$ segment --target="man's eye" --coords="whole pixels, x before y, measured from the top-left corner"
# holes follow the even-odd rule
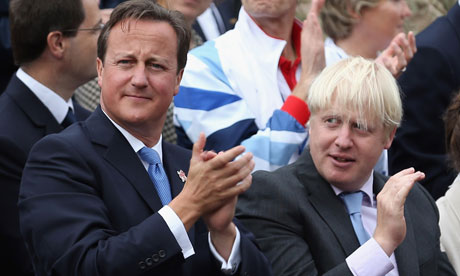
[[[164,66],[160,64],[156,63],[151,63],[150,66],[151,67],[155,69],[164,69]]]
[[[119,60],[117,63],[121,65],[127,65],[132,63],[132,61],[130,60]]]
[[[356,129],[360,131],[362,131],[367,132],[368,130],[368,129],[365,124],[361,123],[355,123],[354,122],[353,127]]]
[[[336,118],[329,118],[325,120],[326,123],[331,124],[336,124],[338,123],[338,119]]]

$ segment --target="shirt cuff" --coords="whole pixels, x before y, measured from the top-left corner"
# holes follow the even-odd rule
[[[210,247],[210,249],[215,258],[221,263],[221,270],[224,274],[228,275],[232,275],[235,274],[238,269],[239,265],[241,261],[240,244],[240,233],[237,227],[235,225],[236,232],[236,236],[233,245],[231,253],[227,263],[224,259],[217,251],[212,243],[210,233],[208,233],[208,240]]]
[[[291,95],[286,99],[281,109],[282,110],[288,113],[293,117],[303,126],[305,126],[305,125],[309,119],[310,115],[310,112],[306,103],[306,102],[295,96]]]
[[[162,217],[165,221],[168,227],[171,231],[182,250],[183,257],[186,259],[191,256],[195,254],[194,249],[191,243],[185,228],[182,222],[175,212],[168,205],[164,205],[158,212]]]
[[[364,275],[368,276],[377,275],[385,275],[389,272],[394,268],[390,258],[376,241],[372,238],[362,245],[349,256],[346,258],[346,262],[353,275],[358,276]]]

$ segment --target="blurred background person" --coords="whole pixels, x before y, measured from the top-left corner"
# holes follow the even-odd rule
[[[96,0],[10,0],[10,9],[11,43],[15,61],[20,67],[12,77],[5,92],[0,96],[0,182],[1,186],[0,197],[0,268],[11,275],[33,275],[32,265],[22,237],[20,233],[17,204],[21,178],[25,164],[32,146],[39,140],[48,134],[60,132],[73,121],[86,119],[90,113],[72,100],[72,95],[77,87],[97,76],[95,63],[97,38],[102,27],[100,15]]]
[[[428,27],[417,35],[417,52],[404,73],[397,79],[403,94],[404,117],[401,126],[397,131],[393,144],[389,151],[389,171],[391,175],[407,167],[412,167],[425,173],[427,177],[420,182],[432,195],[436,199],[444,195],[448,187],[453,181],[457,175],[448,165],[445,144],[445,132],[442,118],[455,93],[460,87],[460,5],[457,0],[446,16],[440,17]]]
[[[441,231],[441,249],[446,252],[451,263],[454,267],[457,273],[460,274],[460,237],[459,233],[460,225],[460,174],[458,174],[454,181],[449,187],[445,195],[436,201],[440,215],[440,219],[439,223]],[[456,172],[460,172],[460,94],[457,94],[448,108],[444,117],[446,136],[446,148],[452,165]]]
[[[326,0],[325,5],[321,12],[321,20],[323,25],[323,29],[327,36],[325,43],[326,66],[329,66],[344,58],[351,56],[361,56],[368,59],[375,59],[379,62],[387,67],[393,75],[397,76],[401,70],[405,67],[415,51],[415,43],[413,34],[411,32],[406,36],[403,28],[405,19],[411,16],[411,12],[405,0],[398,1],[386,0]],[[395,61],[399,61],[398,64],[394,64],[388,63],[385,59],[396,57]]]
[[[296,160],[306,145],[308,138],[307,122],[310,114],[305,100],[311,82],[324,67],[324,48],[323,37],[318,17],[323,1],[313,1],[308,17],[303,23],[295,17],[298,0],[243,0],[238,20],[233,30],[190,51],[180,88],[180,92],[174,99],[174,120],[179,145],[189,148],[197,141],[200,132],[204,132],[207,137],[206,150],[223,151],[240,144],[244,145],[247,151],[253,153],[256,164],[255,170],[273,170]]]

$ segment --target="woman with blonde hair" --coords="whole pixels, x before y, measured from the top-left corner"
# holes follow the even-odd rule
[[[405,0],[326,0],[325,4],[321,12],[321,18],[323,29],[328,37],[325,42],[326,65],[330,65],[344,58],[351,56],[361,56],[368,59],[373,59],[386,66],[394,76],[398,76],[412,58],[416,50],[414,33],[410,32],[406,35],[403,31],[403,24],[405,19],[412,14]]]

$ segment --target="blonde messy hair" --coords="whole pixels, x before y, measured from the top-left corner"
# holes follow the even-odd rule
[[[334,41],[347,38],[351,33],[356,21],[354,14],[357,15],[361,15],[362,11],[367,8],[376,7],[381,0],[326,0],[320,14],[323,29],[327,36],[331,37]]]
[[[307,101],[312,117],[321,110],[325,110],[333,106],[343,110],[357,112],[359,121],[367,127],[368,122],[381,123],[388,134],[400,124],[403,112],[399,89],[395,79],[389,71],[383,66],[373,61],[365,59],[361,57],[354,57],[342,60],[334,65],[326,68],[315,80],[312,84],[308,96]]]

